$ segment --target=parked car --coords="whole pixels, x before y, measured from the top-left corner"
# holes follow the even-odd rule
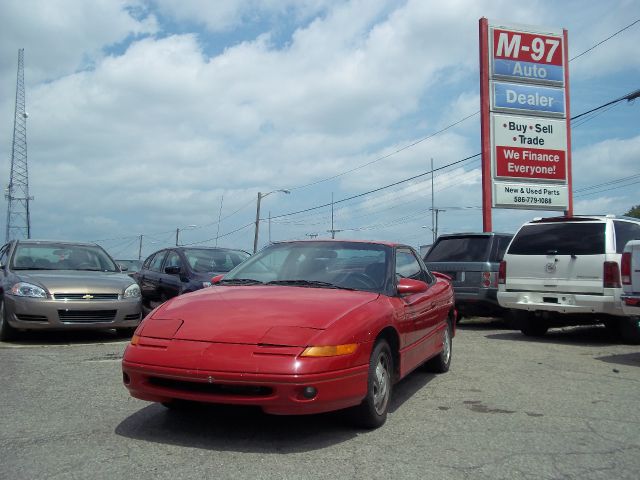
[[[621,299],[623,311],[626,315],[630,317],[621,327],[627,331],[625,336],[636,343],[640,343],[640,239],[627,242],[622,255],[621,264],[621,273],[623,292]]]
[[[141,269],[143,261],[139,260],[129,260],[121,259],[115,261],[119,266],[123,272],[130,276],[135,278],[135,274]]]
[[[458,310],[458,321],[464,316],[499,316],[504,313],[497,300],[499,264],[507,247],[514,234],[489,232],[481,233],[457,233],[440,235],[423,258],[429,270],[444,273],[451,278],[455,294],[456,306]]]
[[[353,418],[362,426],[373,428],[385,423],[394,383],[422,364],[440,373],[449,369],[456,324],[452,285],[443,275],[430,273],[411,247],[388,243],[326,240],[284,242],[270,245],[225,275],[216,277],[214,286],[169,300],[144,319],[125,351],[122,364],[124,384],[135,398],[162,403],[170,409],[185,405],[180,401],[193,401],[258,406],[270,414],[310,414],[352,407]]]
[[[503,307],[514,310],[516,321],[525,335],[543,336],[550,327],[596,323],[604,323],[612,330],[623,332],[620,326],[629,320],[624,315],[620,298],[622,291],[620,271],[620,262],[623,249],[629,240],[640,239],[640,220],[612,215],[594,216],[554,217],[534,220],[526,223],[518,230],[508,248],[500,268],[498,300]]]
[[[142,319],[140,288],[133,279],[122,273],[111,257],[98,245],[85,243],[26,240],[12,240],[0,249],[1,300],[0,305],[0,339],[8,340],[16,336],[17,330],[70,329],[115,329],[121,333],[132,333]]]
[[[144,262],[142,267],[135,277],[141,288],[144,311],[149,311],[167,300],[176,296],[210,286],[212,277],[220,273],[226,273],[250,256],[246,251],[209,247],[175,247],[161,250],[150,255]]]

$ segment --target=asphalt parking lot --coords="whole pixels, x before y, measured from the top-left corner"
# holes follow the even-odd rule
[[[222,478],[287,479],[315,478],[532,479],[638,479],[640,472],[640,347],[621,344],[599,326],[552,330],[544,339],[532,340],[504,327],[499,321],[475,321],[461,326],[454,341],[454,355],[450,373],[438,376],[417,371],[397,385],[387,424],[375,431],[353,430],[340,413],[301,417],[272,417],[250,408],[204,407],[188,412],[168,412],[164,407],[130,398],[121,383],[120,358],[127,341],[110,332],[83,334],[39,334],[12,344],[0,343],[1,386],[0,479]]]

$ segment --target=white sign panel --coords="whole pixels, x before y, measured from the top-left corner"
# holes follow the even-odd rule
[[[500,178],[510,178],[517,180],[545,181],[560,183],[566,183],[567,178],[566,159],[566,121],[549,119],[540,117],[530,117],[492,114],[493,139],[494,175]]]
[[[549,210],[565,210],[568,205],[568,187],[565,185],[541,185],[517,183],[512,183],[494,182],[494,201],[497,206],[504,208],[519,208]]]

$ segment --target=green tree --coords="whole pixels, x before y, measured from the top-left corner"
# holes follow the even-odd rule
[[[640,205],[635,205],[637,206],[634,206],[627,212],[623,215],[637,218],[640,218]]]

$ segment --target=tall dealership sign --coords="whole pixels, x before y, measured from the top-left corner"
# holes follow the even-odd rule
[[[491,22],[484,18],[480,20],[480,67],[483,205],[483,231],[491,231],[491,208],[537,209],[565,211],[567,215],[572,215],[569,94],[566,30]]]

